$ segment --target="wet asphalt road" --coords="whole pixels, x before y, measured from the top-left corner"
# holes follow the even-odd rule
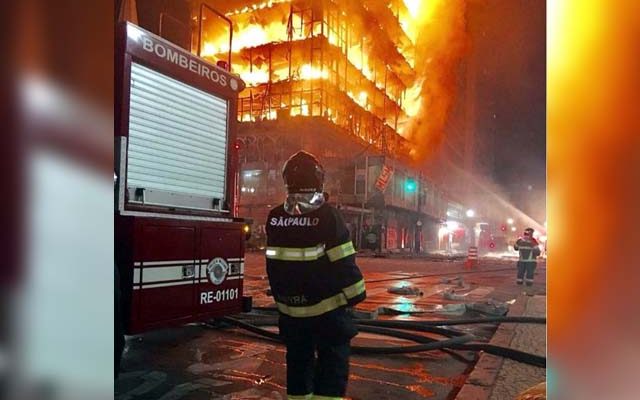
[[[236,328],[219,329],[201,325],[190,325],[183,327],[163,330],[128,338],[122,365],[123,373],[115,384],[116,400],[281,399],[286,399],[284,347]],[[420,259],[359,257],[358,263],[366,277],[368,298],[358,309],[378,314],[381,319],[441,319],[480,316],[475,312],[466,310],[462,304],[483,303],[490,299],[501,302],[511,301],[524,291],[530,294],[545,294],[545,264],[539,264],[534,286],[530,288],[515,285],[515,265],[512,261],[482,260],[480,266],[470,270],[464,268],[463,262],[443,262]],[[476,359],[476,353],[459,351],[456,357],[441,351],[398,355],[352,355],[348,396],[353,399],[452,399],[463,384]],[[267,283],[264,266],[264,256],[259,253],[247,253],[245,270],[245,294],[253,295],[255,306],[271,306],[272,298],[266,295]],[[408,345],[406,341],[362,333],[355,338],[353,344],[371,346]],[[488,340],[496,326],[484,324],[458,327]],[[416,287],[423,295],[388,294],[389,287]],[[454,293],[445,298],[445,292]]]

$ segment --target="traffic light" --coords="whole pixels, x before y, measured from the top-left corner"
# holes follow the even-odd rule
[[[416,191],[417,187],[416,181],[412,178],[407,178],[405,182],[405,191],[408,192],[412,193]]]

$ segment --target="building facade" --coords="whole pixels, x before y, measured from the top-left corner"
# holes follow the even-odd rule
[[[240,157],[240,214],[253,219],[257,242],[264,238],[264,223],[269,209],[283,201],[285,195],[281,177],[281,166],[291,154],[302,149],[317,154],[327,171],[326,189],[330,203],[340,208],[357,247],[380,251],[422,251],[439,248],[438,229],[446,217],[446,203],[443,192],[412,164],[408,156],[412,145],[400,134],[407,120],[405,92],[415,82],[413,43],[402,22],[408,12],[402,0],[354,2],[327,0],[297,0],[293,1],[247,2],[231,2],[223,14],[233,22],[234,36],[230,49],[218,31],[204,29],[199,45],[203,57],[222,58],[231,49],[232,70],[240,74],[247,85],[239,100],[238,118],[241,122],[237,146]],[[384,169],[391,172],[383,185],[377,183]]]
[[[413,100],[406,93],[416,82],[414,53],[415,34],[408,25],[409,11],[402,0],[369,0],[365,1],[311,0],[226,1],[192,0],[161,2],[150,0],[135,0],[131,9],[143,9],[140,15],[153,17],[138,21],[141,26],[241,76],[248,86],[240,95],[237,118],[241,122],[235,147],[240,161],[238,193],[240,215],[254,220],[254,245],[264,245],[264,223],[269,210],[284,200],[285,195],[281,175],[282,165],[290,155],[301,149],[314,153],[319,157],[327,172],[325,189],[330,202],[341,210],[356,246],[377,251],[422,251],[446,248],[439,234],[446,219],[447,201],[442,185],[414,164],[409,156],[413,145],[401,135],[409,119],[407,112]]]

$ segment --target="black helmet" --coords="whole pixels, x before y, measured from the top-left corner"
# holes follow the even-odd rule
[[[321,193],[323,190],[324,177],[325,173],[322,166],[314,155],[304,151],[299,151],[293,155],[285,162],[282,173],[283,179],[288,193],[312,193],[316,192]]]
[[[528,236],[533,236],[534,229],[529,227],[524,230],[525,234],[530,235]]]

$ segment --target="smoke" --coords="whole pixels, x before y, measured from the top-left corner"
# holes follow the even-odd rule
[[[433,0],[422,3],[415,21],[418,25],[418,33],[416,45],[416,84],[413,89],[408,90],[405,100],[411,103],[417,102],[403,134],[415,145],[410,155],[416,161],[423,161],[436,152],[443,140],[445,127],[449,113],[455,101],[459,66],[468,48],[468,38],[466,30],[466,0]]]

